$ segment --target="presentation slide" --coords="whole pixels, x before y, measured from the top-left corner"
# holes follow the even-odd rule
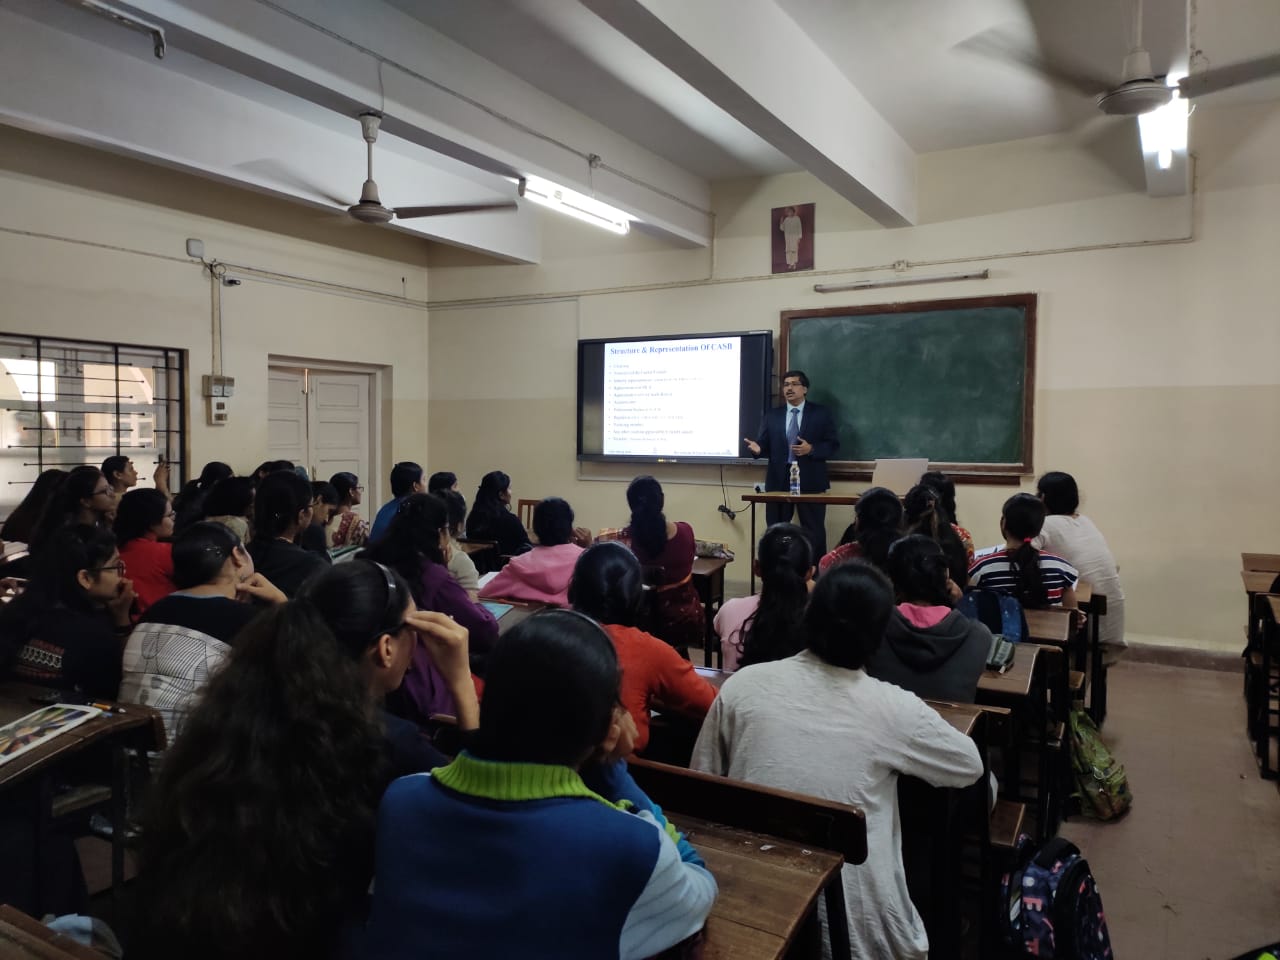
[[[742,366],[742,336],[719,336],[715,337],[605,343],[603,371],[603,455],[608,456],[729,457],[740,456],[740,382]]]

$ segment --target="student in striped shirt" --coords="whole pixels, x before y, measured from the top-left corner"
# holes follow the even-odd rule
[[[1074,587],[1078,577],[1076,569],[1063,558],[1036,550],[1032,542],[1042,531],[1046,514],[1045,505],[1032,494],[1019,493],[1008,499],[1003,506],[1000,528],[1005,538],[1004,548],[975,562],[969,570],[969,585],[1015,596],[1024,607],[1039,608],[1054,606],[1075,609],[1077,605]]]

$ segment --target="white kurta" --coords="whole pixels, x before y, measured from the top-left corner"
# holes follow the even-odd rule
[[[1093,522],[1087,516],[1049,515],[1045,520],[1041,535],[1032,543],[1036,548],[1061,557],[1071,563],[1094,591],[1107,597],[1107,613],[1100,619],[1098,636],[1103,644],[1124,646],[1124,596],[1119,577],[1117,564],[1104,537]]]
[[[694,769],[855,805],[866,813],[868,857],[862,865],[845,864],[842,876],[854,957],[927,958],[928,943],[924,925],[909,897],[901,857],[901,833],[897,802],[897,776],[910,774],[936,786],[959,787],[975,782],[983,768],[975,742],[954,729],[916,695],[857,671],[830,666],[808,650],[786,660],[744,667],[726,681],[704,723],[691,760]]]

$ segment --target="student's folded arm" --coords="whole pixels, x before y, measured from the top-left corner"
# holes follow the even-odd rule
[[[659,843],[657,859],[646,885],[628,913],[619,942],[620,960],[638,960],[655,955],[696,934],[704,925],[718,892],[715,880],[709,871],[696,863],[682,861],[676,846],[655,822]],[[641,816],[651,816],[646,810]]]
[[[972,783],[982,774],[982,759],[974,740],[954,728],[931,707],[923,703],[912,733],[903,755],[899,759],[898,769],[904,774],[917,777],[934,786],[943,787],[962,787]]]

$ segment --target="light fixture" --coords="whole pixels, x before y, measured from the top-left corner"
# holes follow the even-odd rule
[[[153,53],[157,59],[163,59],[166,51],[165,29],[159,25],[141,18],[102,0],[66,0],[66,1],[126,27],[149,35],[153,43]]]
[[[1154,155],[1159,169],[1168,170],[1172,167],[1175,154],[1186,152],[1188,143],[1189,102],[1178,94],[1178,82],[1185,74],[1171,73],[1166,77],[1166,84],[1174,89],[1174,96],[1167,104],[1138,117],[1143,154],[1147,156]]]
[[[966,280],[989,279],[989,268],[974,272],[939,275],[913,276],[906,276],[883,279],[869,279],[840,284],[815,284],[813,288],[816,293],[830,293],[921,284],[940,283]]]
[[[534,202],[620,235],[629,234],[631,217],[623,211],[590,197],[536,176],[530,176],[519,181],[519,195]]]

